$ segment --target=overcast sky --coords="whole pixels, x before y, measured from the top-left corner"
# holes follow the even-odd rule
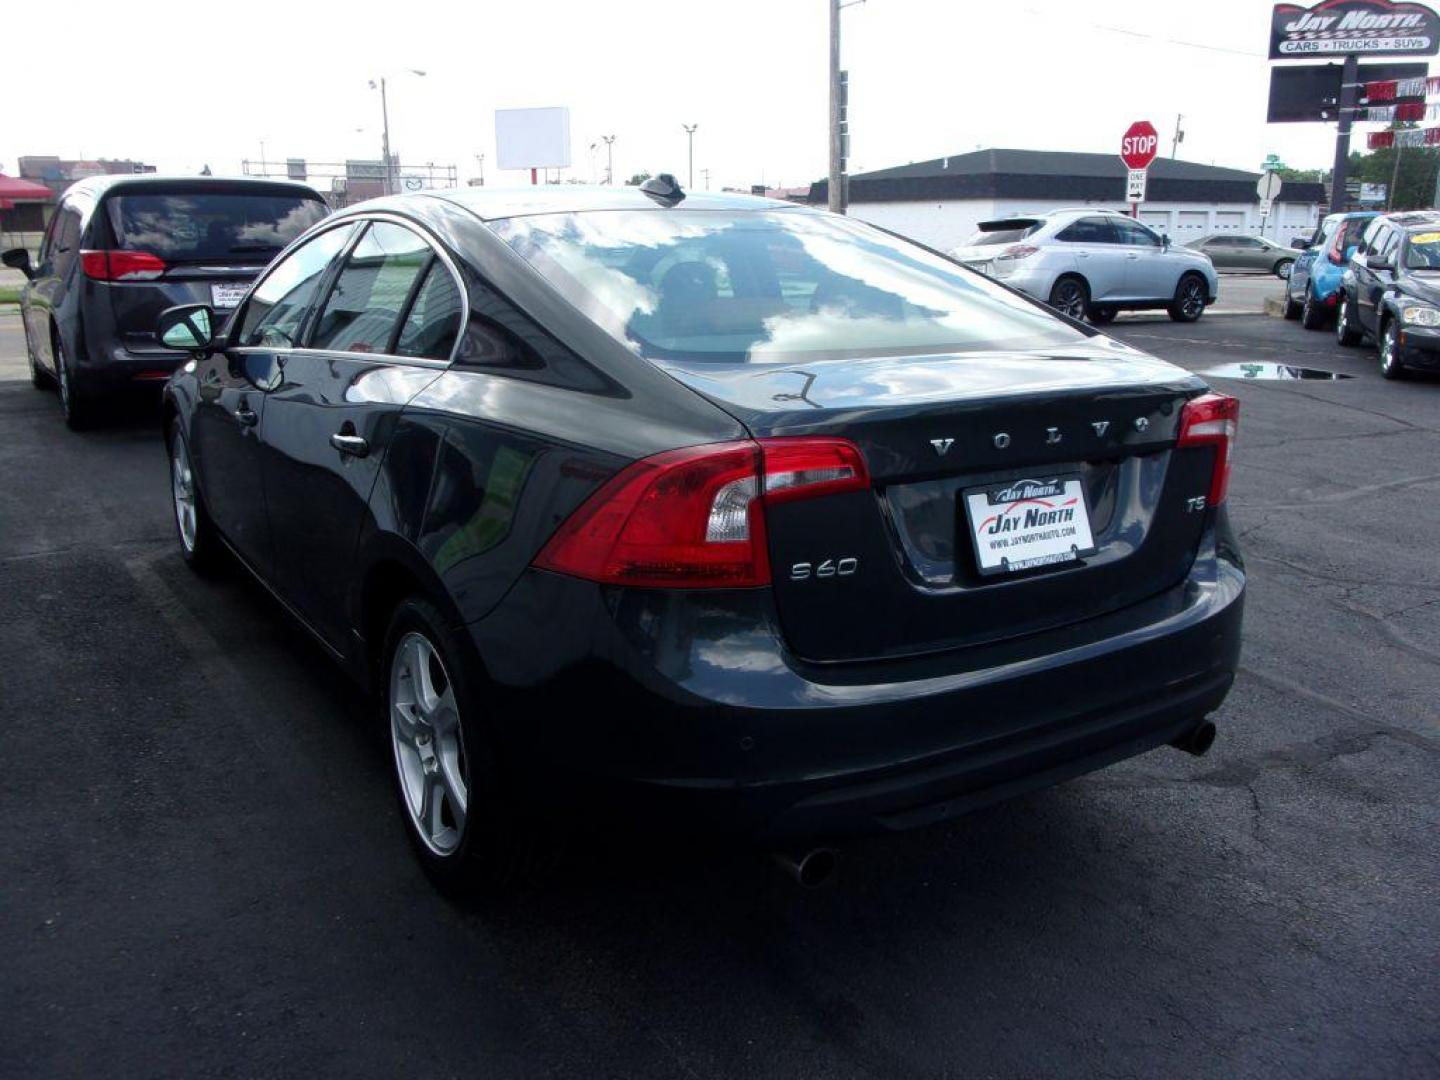
[[[389,72],[391,139],[403,161],[455,164],[462,179],[476,174],[483,153],[487,183],[522,183],[522,173],[496,174],[493,111],[498,107],[564,105],[572,109],[573,175],[594,180],[604,173],[602,135],[613,134],[617,180],[639,170],[686,172],[684,123],[696,123],[696,170],[711,169],[711,185],[798,185],[823,176],[826,168],[827,0],[729,0],[693,5],[686,0],[484,0],[347,5],[315,0],[251,0],[234,4],[85,1],[62,5],[12,2],[0,23],[6,79],[0,110],[0,169],[13,173],[20,154],[139,158],[169,172],[239,173],[242,158],[304,157],[314,161],[380,156],[380,102],[367,80]],[[1335,137],[1329,124],[1266,125],[1268,2],[1264,0],[1150,0],[867,0],[843,11],[843,62],[851,78],[852,173],[991,146],[1115,152],[1123,129],[1135,118],[1151,119],[1167,154],[1177,112],[1185,115],[1181,158],[1254,170],[1272,150],[1294,167],[1329,166]]]

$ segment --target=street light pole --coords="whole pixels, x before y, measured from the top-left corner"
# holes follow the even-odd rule
[[[698,127],[698,124],[681,124],[687,135],[689,144],[688,149],[689,169],[687,186],[692,189],[694,188],[694,166],[693,143],[693,136]]]
[[[384,194],[389,195],[394,193],[393,176],[393,164],[391,155],[388,119],[388,107],[386,77],[382,76],[378,82],[378,88],[375,80],[370,80],[370,88],[379,89],[382,105],[382,167],[384,171],[383,190]],[[406,69],[410,73],[423,78],[427,74],[419,69]]]
[[[379,86],[382,104],[382,166],[384,171],[383,194],[388,195],[393,194],[392,185],[392,172],[388,120],[388,107],[386,91],[386,79],[382,76]]]
[[[606,135],[601,137],[607,147],[607,162],[606,185],[613,185],[613,143],[616,137],[615,135]]]
[[[829,0],[829,145],[828,208],[831,212],[843,213],[842,178],[843,174],[840,117],[840,0]]]

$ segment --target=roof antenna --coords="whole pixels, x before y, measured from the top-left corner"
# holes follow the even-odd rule
[[[640,186],[640,191],[662,206],[672,207],[680,203],[686,196],[675,177],[668,173],[661,173],[643,182]]]

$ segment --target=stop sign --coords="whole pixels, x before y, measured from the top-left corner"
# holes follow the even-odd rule
[[[1122,138],[1120,156],[1128,168],[1134,170],[1142,170],[1147,168],[1157,155],[1158,145],[1158,135],[1151,122],[1142,120],[1132,123]]]

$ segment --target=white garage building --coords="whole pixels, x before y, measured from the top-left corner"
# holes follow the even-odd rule
[[[1087,206],[1129,210],[1125,200],[1126,168],[1117,155],[1048,151],[990,149],[851,176],[849,214],[945,251],[961,244],[975,231],[978,222],[1015,215],[1034,214],[1064,207]],[[1140,219],[1181,245],[1205,235],[1259,233],[1261,224],[1256,189],[1260,173],[1158,158],[1149,169],[1147,201],[1140,206]],[[1324,194],[1323,184],[1287,182],[1282,188],[1264,234],[1284,245],[1297,237],[1308,237],[1317,223]],[[827,198],[827,182],[811,185],[808,202],[824,204]]]

